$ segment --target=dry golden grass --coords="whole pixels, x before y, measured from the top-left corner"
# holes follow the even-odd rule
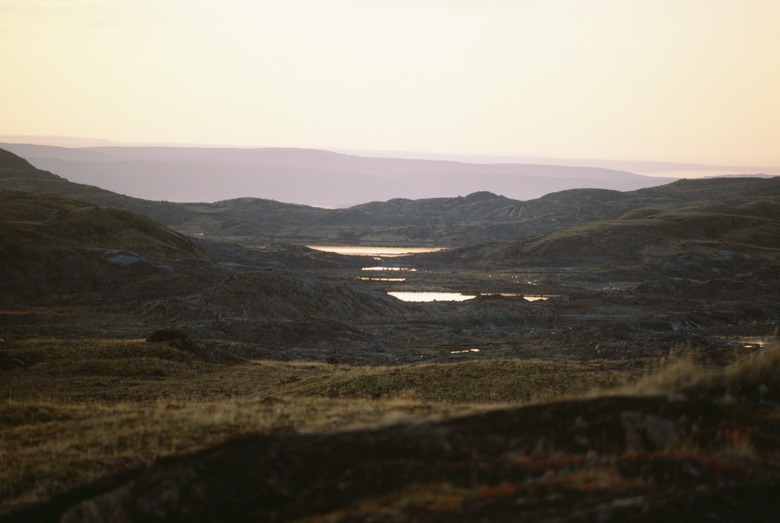
[[[310,362],[255,361],[232,365],[207,364],[185,351],[140,340],[48,340],[28,340],[3,349],[3,355],[26,363],[25,367],[0,369],[0,513],[111,472],[122,471],[166,454],[193,450],[244,434],[277,431],[328,431],[381,426],[416,420],[444,418],[498,407],[574,397],[610,390],[639,394],[699,394],[726,399],[771,402],[780,401],[780,346],[777,342],[721,370],[698,365],[693,358],[683,358],[633,385],[631,374],[583,364],[534,360],[474,360],[448,364],[424,364],[390,367],[353,367]]]
[[[290,394],[344,398],[412,398],[425,401],[475,403],[509,403],[514,404],[544,401],[582,395],[590,391],[612,388],[626,383],[627,376],[615,371],[598,369],[575,363],[538,360],[512,360],[488,359],[449,364],[425,364],[405,366],[356,369],[348,376],[313,379],[291,388]]]
[[[26,363],[25,367],[0,369],[0,512],[103,475],[133,467],[162,455],[201,448],[243,434],[274,431],[320,431],[375,427],[415,420],[448,417],[506,405],[559,398],[598,387],[610,387],[624,382],[620,374],[590,369],[577,364],[536,361],[493,360],[394,367],[353,367],[310,362],[255,361],[232,365],[209,364],[170,346],[137,340],[92,339],[74,340],[27,340],[3,348],[3,356]]]
[[[381,402],[362,400],[340,400],[317,398],[278,399],[236,398],[216,401],[194,401],[186,403],[160,401],[153,405],[140,406],[134,403],[96,403],[65,404],[6,401],[0,405],[0,471],[0,510],[35,500],[60,490],[109,473],[133,467],[151,459],[171,453],[192,450],[244,434],[282,430],[319,431],[381,426],[408,420],[456,415],[474,411],[474,407],[459,405],[424,405],[400,400]]]
[[[746,356],[723,368],[718,368],[701,364],[694,353],[684,354],[659,371],[643,379],[626,389],[629,392],[643,394],[677,394],[689,396],[700,396],[731,401],[744,401],[780,404],[780,343],[776,335],[765,340],[761,349]]]

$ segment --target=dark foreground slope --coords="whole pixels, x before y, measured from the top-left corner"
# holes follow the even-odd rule
[[[671,400],[660,397],[608,397],[497,411],[435,423],[407,425],[381,430],[308,435],[276,434],[244,438],[193,454],[163,458],[150,465],[81,487],[6,517],[4,521],[243,521],[290,521],[299,519],[357,521],[774,521],[780,502],[775,493],[780,486],[778,419],[758,406],[745,411],[703,399]]]
[[[495,409],[467,416],[366,430],[302,434],[285,431],[251,435],[188,454],[169,456],[69,490],[0,518],[1,522],[32,521],[439,521],[615,521],[775,521],[780,504],[780,419],[777,414],[780,395],[780,347],[775,339],[767,348],[717,371],[682,362],[640,382],[621,395],[600,396],[520,407]]]

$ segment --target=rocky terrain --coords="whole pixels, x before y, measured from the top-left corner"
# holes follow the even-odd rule
[[[604,521],[686,519],[769,521],[780,507],[772,494],[780,481],[777,434],[780,370],[776,338],[780,300],[780,185],[777,178],[690,180],[629,192],[575,189],[523,202],[481,192],[464,197],[391,201],[332,211],[250,198],[201,205],[147,202],[72,183],[0,149],[0,375],[0,442],[18,450],[0,454],[0,467],[17,475],[0,476],[0,506],[17,508],[0,518],[9,521],[207,520],[410,521]],[[173,395],[201,416],[215,408],[271,415],[270,423],[247,433],[234,421],[206,430],[174,456],[166,443],[143,459],[135,448],[150,444],[106,428],[105,440],[87,444],[72,435],[94,423],[133,428],[146,412],[162,440],[178,425],[170,413],[183,407],[154,403]],[[397,409],[400,402],[423,421],[342,431],[339,424],[283,422],[300,407],[316,419],[331,420],[321,408]],[[68,441],[68,472],[104,445],[126,457],[93,462],[92,483],[65,473],[49,488],[34,490],[50,475],[35,458],[42,440],[61,437]],[[318,252],[303,246],[306,242],[451,247],[441,252],[383,259]],[[408,303],[386,294],[394,290],[462,292],[477,297],[463,302]],[[624,383],[625,389],[572,399],[572,372],[596,375],[593,384]],[[405,268],[400,279],[367,278],[363,267]],[[109,417],[113,402],[132,402],[125,426]],[[522,387],[547,382],[555,387],[542,404]],[[491,390],[490,411],[473,414],[480,390]],[[551,369],[539,383],[514,369]],[[468,416],[451,418],[450,405],[462,405]],[[667,370],[665,365],[688,359],[696,364]],[[640,386],[653,370],[663,377]]]
[[[240,248],[193,241],[142,216],[131,212],[38,193],[0,191],[0,221],[3,225],[0,238],[2,305],[15,310],[44,306],[56,311],[91,308],[93,318],[102,316],[102,333],[116,329],[116,335],[140,334],[137,325],[146,325],[145,329],[177,328],[189,332],[218,351],[222,347],[244,341],[240,350],[233,350],[224,357],[271,351],[301,344],[322,347],[353,338],[362,345],[371,345],[370,336],[349,325],[354,318],[387,317],[405,313],[404,305],[384,293],[317,276],[269,256],[255,255]],[[5,338],[23,337],[33,333],[40,335],[48,328],[60,332],[75,322],[72,313],[29,325],[24,316],[5,317]],[[321,263],[327,266],[329,257],[323,254]],[[318,358],[328,358],[324,351]]]

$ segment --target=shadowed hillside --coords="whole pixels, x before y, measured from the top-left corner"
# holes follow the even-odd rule
[[[102,308],[125,316],[114,328],[133,331],[135,321],[153,328],[178,327],[209,341],[216,347],[241,341],[250,344],[229,357],[260,351],[274,353],[299,343],[325,345],[354,337],[367,346],[373,338],[346,324],[355,317],[385,316],[405,312],[403,304],[383,293],[354,286],[346,282],[327,280],[295,268],[300,262],[283,263],[285,253],[255,253],[233,246],[193,241],[139,214],[45,194],[0,191],[0,303],[7,307],[46,306],[57,308],[75,306]],[[42,324],[17,327],[16,335],[45,328]],[[328,255],[320,262],[303,257],[304,264],[327,263]],[[64,323],[54,322],[52,328],[61,329],[71,320],[63,318]]]
[[[36,168],[21,158],[7,151],[0,149],[0,190],[10,190],[51,194],[71,198],[104,206],[118,207],[142,214],[167,225],[174,224],[183,220],[187,215],[186,211],[177,204],[165,202],[152,202],[120,195],[94,186],[74,183],[52,173]]]
[[[33,168],[22,159],[7,153],[0,160],[0,189],[42,192],[74,198],[100,205],[124,208],[143,214],[188,235],[230,240],[257,245],[281,241],[307,244],[428,245],[455,246],[493,241],[507,241],[566,228],[597,220],[615,220],[629,212],[643,209],[667,211],[701,202],[737,205],[780,194],[780,178],[728,178],[705,180],[683,180],[663,186],[629,192],[589,189],[569,190],[550,194],[534,200],[519,201],[482,191],[463,197],[414,200],[402,199],[362,204],[346,209],[326,209],[288,204],[266,199],[242,198],[209,204],[156,202],[130,198],[90,186],[74,184],[50,173]]]
[[[57,252],[86,246],[108,250],[119,250],[130,249],[142,256],[158,260],[186,257],[197,257],[202,255],[189,239],[155,222],[149,218],[125,210],[109,207],[101,207],[75,200],[42,194],[12,191],[0,191],[0,220],[2,224],[0,244],[0,255],[6,263],[20,265],[44,257],[46,253]]]
[[[548,266],[565,266],[634,265],[653,262],[689,252],[712,253],[723,251],[776,259],[780,253],[780,195],[776,194],[780,184],[762,180],[745,184],[722,183],[719,179],[708,182],[710,191],[702,191],[704,183],[695,185],[697,197],[704,199],[703,192],[713,200],[662,211],[662,207],[672,207],[667,201],[654,207],[639,207],[611,220],[597,220],[511,242],[489,244],[444,252],[418,256],[417,260],[477,267]],[[732,205],[720,202],[744,202],[748,203]],[[671,184],[668,192],[673,192],[676,184]],[[638,205],[650,202],[646,199]]]

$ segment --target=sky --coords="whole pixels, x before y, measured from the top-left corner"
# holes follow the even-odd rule
[[[780,165],[780,0],[0,0],[0,135],[68,136],[121,142],[433,152],[472,155],[536,156],[707,163],[725,165]]]

